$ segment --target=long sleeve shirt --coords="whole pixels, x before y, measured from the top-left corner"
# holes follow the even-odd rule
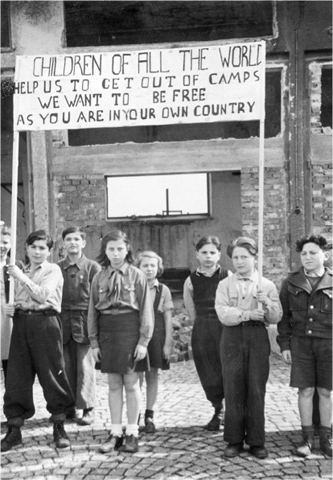
[[[216,292],[215,308],[219,319],[221,323],[227,326],[234,326],[246,321],[250,320],[250,312],[258,307],[258,303],[256,299],[256,294],[258,290],[258,273],[256,270],[249,278],[242,277],[236,273],[220,282]],[[265,278],[262,278],[262,286],[261,290],[267,294],[267,304],[264,308],[265,316],[265,322],[275,324],[280,321],[282,314],[282,310],[277,289],[273,282]]]
[[[21,270],[28,278],[27,282],[22,283],[15,279],[15,308],[25,310],[38,310],[53,309],[60,313],[61,311],[61,307],[63,283],[63,277],[59,266],[45,261],[34,269],[29,265]]]
[[[154,327],[154,315],[150,297],[148,283],[143,272],[130,264],[126,263],[117,271],[121,276],[121,285],[119,297],[114,305],[114,298],[110,291],[112,274],[116,271],[110,266],[106,267],[96,274],[92,281],[90,299],[88,313],[88,334],[91,346],[93,348],[99,347],[98,326],[98,317],[100,312],[104,310],[108,310],[113,307],[118,308],[127,308],[139,311],[140,325],[140,336],[138,344],[147,347],[149,341],[152,336]]]

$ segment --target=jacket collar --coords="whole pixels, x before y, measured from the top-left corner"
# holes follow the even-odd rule
[[[72,264],[67,255],[64,261],[64,269],[66,270],[71,266],[76,265],[80,270],[82,267],[82,265],[86,258],[84,255],[85,254],[82,254],[78,261]]]
[[[289,282],[295,286],[302,288],[310,294],[312,293],[311,286],[305,275],[303,267],[301,267],[297,272],[289,277]],[[329,288],[332,288],[332,271],[326,268],[325,267],[325,272],[323,276],[320,280],[318,284],[316,285],[315,290],[321,290]]]

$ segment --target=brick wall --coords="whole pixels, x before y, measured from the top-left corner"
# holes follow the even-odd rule
[[[104,178],[99,175],[67,175],[63,176],[56,176],[55,181],[56,215],[57,233],[59,237],[62,230],[70,224],[74,224],[80,226],[104,225],[106,213],[105,202],[105,183]]]
[[[106,214],[104,178],[99,175],[65,175],[55,177],[55,184],[57,238],[60,239],[61,231],[70,224],[85,226],[104,226]],[[288,270],[288,263],[289,253],[286,246],[286,191],[284,170],[277,168],[265,168],[265,189],[264,234],[264,274],[278,285]],[[241,175],[242,211],[243,234],[257,239],[258,231],[258,168],[244,168]]]
[[[263,242],[264,246],[263,259],[263,275],[270,279],[279,287],[283,278],[289,270],[289,249],[286,244],[287,198],[285,172],[279,168],[265,168],[264,181],[265,185],[264,190],[264,237]],[[258,168],[246,168],[242,170],[241,178],[242,206],[242,214],[243,234],[258,239],[258,225],[259,193],[258,189],[259,181],[259,172]]]

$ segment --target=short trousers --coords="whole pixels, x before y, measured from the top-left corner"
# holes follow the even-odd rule
[[[292,361],[290,387],[303,388],[317,387],[326,389],[332,391],[332,340],[323,338],[313,338],[302,336],[293,336],[291,340],[291,351]]]

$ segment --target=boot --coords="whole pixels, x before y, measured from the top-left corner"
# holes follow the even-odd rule
[[[22,443],[22,436],[20,427],[14,426],[8,426],[7,434],[6,435],[2,441],[1,439],[1,451],[4,452],[8,451],[14,447]]]
[[[156,428],[154,422],[154,412],[153,410],[149,410],[147,409],[145,413],[145,420],[144,418],[145,425],[145,429],[146,433],[154,433],[156,432]]]
[[[53,430],[53,435],[56,448],[64,448],[69,447],[70,443],[70,442],[67,435],[65,431],[63,422],[56,422],[58,423],[54,423]]]
[[[222,408],[215,408],[215,412],[212,418],[211,419],[205,427],[205,429],[209,430],[210,431],[217,431],[220,429],[220,425],[223,425],[224,421],[224,412]]]
[[[305,457],[309,456],[312,452],[312,450],[314,442],[314,427],[312,426],[302,426],[302,431],[303,441],[300,446],[296,448],[295,452],[297,456]]]
[[[138,437],[137,437],[133,435],[126,435],[125,440],[125,445],[121,447],[121,451],[125,452],[134,453],[138,452]]]
[[[332,457],[332,431],[330,427],[328,427],[320,426],[319,430],[319,434],[320,448],[323,453],[328,456]]]

